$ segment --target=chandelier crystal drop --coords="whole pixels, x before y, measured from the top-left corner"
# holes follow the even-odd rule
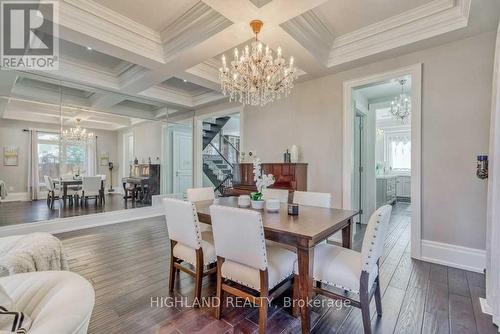
[[[289,95],[297,76],[297,69],[294,65],[294,58],[290,57],[288,64],[283,57],[281,48],[278,47],[275,56],[269,47],[258,40],[258,34],[264,23],[259,20],[254,20],[249,23],[255,35],[255,39],[249,47],[247,44],[241,52],[235,47],[233,60],[228,63],[224,54],[222,57],[222,66],[219,70],[219,74],[222,92],[225,96],[229,96],[229,101],[238,101],[244,105],[263,106],[268,103]]]
[[[404,87],[407,81],[406,79],[400,79],[399,82],[401,86],[401,91],[400,95],[395,98],[391,103],[390,111],[394,118],[399,120],[403,123],[407,122],[410,116],[411,112],[411,100],[409,96],[404,92]]]
[[[68,129],[62,131],[61,136],[62,141],[67,143],[78,144],[85,144],[94,141],[94,133],[90,132],[86,132],[88,131],[80,126],[81,119],[77,118],[76,121],[77,122],[76,127]]]

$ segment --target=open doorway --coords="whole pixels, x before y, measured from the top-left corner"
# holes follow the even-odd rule
[[[345,120],[344,125],[344,172],[343,199],[344,207],[358,210],[356,233],[360,239],[372,213],[381,206],[388,204],[393,206],[393,223],[406,231],[405,239],[411,240],[411,253],[413,258],[420,258],[421,237],[420,225],[420,94],[421,76],[420,65],[343,83],[345,100],[344,111]]]
[[[240,121],[240,112],[226,114],[200,118],[201,126],[200,132],[201,136],[201,182],[203,187],[214,187],[216,195],[222,195],[227,187],[231,187],[234,169],[239,160],[241,140]]]

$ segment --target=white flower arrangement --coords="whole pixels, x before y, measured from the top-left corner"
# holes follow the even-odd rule
[[[257,188],[257,192],[252,193],[251,196],[252,200],[262,200],[262,191],[273,184],[274,184],[275,180],[274,176],[271,174],[262,174],[261,160],[257,156],[254,160],[253,165],[254,180]]]

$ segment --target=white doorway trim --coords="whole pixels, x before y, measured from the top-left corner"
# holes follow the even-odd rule
[[[412,209],[411,224],[411,256],[417,259],[421,259],[421,101],[422,79],[422,64],[418,63],[410,66],[347,81],[343,82],[343,187],[343,208],[348,209],[354,207],[352,201],[352,185],[354,158],[353,142],[354,128],[354,110],[352,106],[352,90],[356,87],[380,82],[407,75],[411,75],[411,94],[412,104],[411,127],[412,148],[411,157],[412,170],[411,173],[411,205]]]

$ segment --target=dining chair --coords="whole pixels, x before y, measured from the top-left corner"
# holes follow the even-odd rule
[[[293,199],[293,203],[301,205],[328,208],[332,208],[332,197],[330,193],[313,192],[303,191],[294,191]],[[333,242],[340,243],[342,239],[341,236],[341,232],[338,232],[331,236],[326,240]]]
[[[166,221],[171,247],[170,275],[169,282],[169,291],[173,292],[176,274],[181,270],[186,273],[195,278],[195,297],[198,302],[201,297],[202,278],[207,275],[216,273],[216,268],[211,266],[216,263],[215,249],[211,232],[201,232],[195,205],[191,202],[168,197],[163,199]],[[194,271],[182,265],[182,261],[194,266]]]
[[[215,313],[217,320],[221,317],[224,293],[228,293],[250,301],[259,308],[259,333],[265,333],[266,329],[268,307],[270,302],[289,288],[292,284],[294,263],[297,259],[296,254],[284,248],[266,245],[261,213],[257,211],[215,205],[211,205],[210,210],[217,261],[217,282],[216,295],[219,301]],[[251,289],[256,292],[249,292],[237,286],[226,284],[227,280]]]
[[[82,206],[88,204],[88,199],[92,197],[96,199],[96,206],[99,201],[102,205],[101,186],[101,176],[82,176],[81,202]]]
[[[215,195],[214,188],[212,187],[203,187],[201,188],[191,188],[187,189],[187,197],[188,201],[193,202],[204,201],[209,200],[213,200],[215,199]]]
[[[59,194],[60,188],[55,185],[53,180],[48,176],[44,174],[44,179],[45,185],[48,191],[47,198],[47,204],[50,209],[53,210],[55,200],[59,200],[60,196]],[[57,190],[57,195],[56,193]]]
[[[200,188],[188,188],[187,191],[187,197],[188,201],[193,202],[213,200],[215,199],[215,194],[214,187],[204,187]],[[200,223],[200,227],[202,232],[207,232],[212,231],[212,227],[208,224]]]
[[[99,176],[101,179],[101,193],[102,201],[105,205],[105,189],[106,181],[107,177],[106,174],[98,174],[95,176]]]
[[[293,199],[293,203],[296,204],[302,205],[319,207],[328,208],[332,208],[332,197],[330,193],[313,192],[305,191],[294,191]]]
[[[333,299],[349,300],[351,305],[361,309],[364,329],[365,334],[371,334],[370,305],[371,299],[375,295],[375,303],[378,316],[382,316],[382,309],[379,274],[379,260],[383,252],[384,243],[392,210],[390,204],[381,207],[372,214],[367,225],[362,245],[361,252],[326,243],[318,244],[314,250],[313,280],[332,287],[341,289],[359,295],[359,301],[317,286],[313,287],[314,292]],[[294,299],[298,294],[298,286],[294,284]],[[298,275],[298,267],[296,263],[295,268],[295,275]],[[299,313],[294,308],[294,314]]]
[[[286,189],[267,188],[262,190],[263,199],[277,199],[282,203],[288,203],[289,193],[290,192]]]

